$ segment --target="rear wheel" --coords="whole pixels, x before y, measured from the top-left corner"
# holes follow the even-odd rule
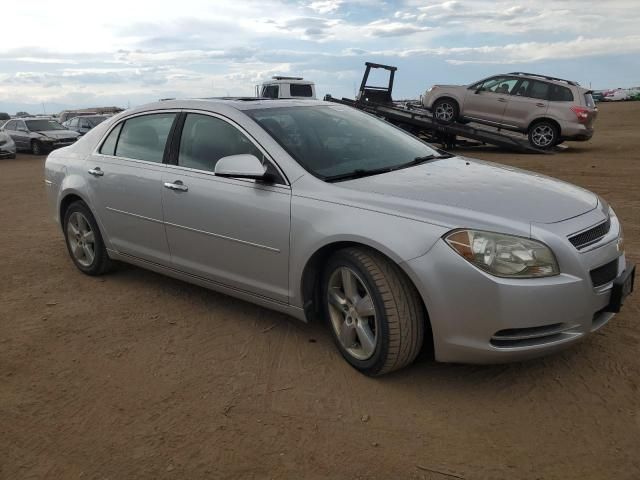
[[[435,101],[432,107],[433,116],[436,121],[442,124],[450,124],[454,122],[458,118],[459,112],[459,107],[456,101],[449,98],[443,98]]]
[[[375,376],[399,369],[412,363],[421,349],[424,337],[424,314],[421,301],[415,288],[399,267],[378,253],[365,248],[349,248],[337,252],[329,261],[323,277],[323,297],[326,316],[335,342],[343,357],[355,368],[366,375]]]
[[[529,142],[533,147],[541,149],[550,149],[559,143],[559,129],[554,123],[547,121],[541,121],[533,124],[530,128],[528,134]]]
[[[64,229],[66,244],[70,255],[74,263],[79,270],[86,274],[94,276],[100,275],[110,270],[112,266],[112,262],[108,256],[104,243],[97,224],[91,212],[84,202],[78,201],[71,204],[66,211],[64,217]]]

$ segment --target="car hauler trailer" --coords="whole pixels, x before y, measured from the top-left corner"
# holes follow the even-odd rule
[[[329,94],[325,96],[324,100],[357,108],[382,118],[413,134],[431,142],[440,143],[446,148],[452,148],[457,145],[472,146],[487,144],[522,152],[551,153],[531,146],[525,137],[521,139],[513,135],[502,133],[500,129],[491,129],[491,127],[478,127],[460,123],[446,125],[438,122],[428,110],[424,109],[419,101],[394,101],[391,96],[397,67],[369,62],[365,62],[366,68],[358,94],[355,99],[344,98],[340,99],[334,98]],[[369,75],[372,69],[383,69],[389,71],[389,81],[386,87],[368,85]],[[460,141],[458,137],[465,139]]]

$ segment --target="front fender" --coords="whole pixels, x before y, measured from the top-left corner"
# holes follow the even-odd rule
[[[379,251],[398,264],[423,255],[447,232],[448,228],[388,214],[309,198],[293,197],[292,204],[291,243],[290,264],[290,300],[292,305],[302,307],[302,279],[306,265],[316,252],[329,245],[344,242],[354,243],[364,245]]]

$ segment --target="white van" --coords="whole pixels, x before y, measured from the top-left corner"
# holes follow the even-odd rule
[[[259,96],[264,98],[281,99],[316,99],[315,84],[300,77],[275,76],[270,80],[263,82],[260,87]]]

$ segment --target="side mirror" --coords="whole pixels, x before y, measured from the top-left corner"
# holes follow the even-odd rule
[[[216,164],[214,172],[216,176],[225,177],[240,178],[260,180],[267,180],[267,174],[265,165],[255,156],[250,154],[239,154],[220,158]]]

